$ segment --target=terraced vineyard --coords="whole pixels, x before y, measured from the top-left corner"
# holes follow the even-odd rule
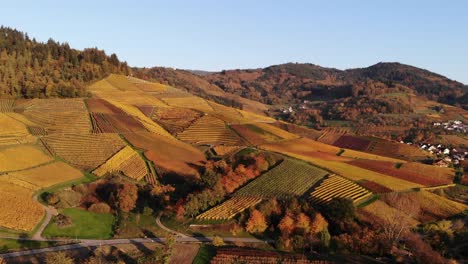
[[[308,260],[305,256],[301,255],[291,254],[284,254],[276,252],[270,251],[249,249],[239,248],[222,248],[217,250],[217,253],[211,261],[212,264],[239,263],[264,264],[274,264],[278,263],[289,264],[295,263],[296,264],[328,264],[331,262],[319,260]]]
[[[14,102],[14,100],[12,99],[0,99],[0,113],[2,113],[13,112]]]
[[[149,82],[144,80],[129,76],[127,78],[129,82],[130,82],[137,86],[137,88],[138,88],[144,92],[163,92],[167,90],[167,86],[162,84],[158,83]]]
[[[206,113],[208,112],[212,112],[213,108],[203,99],[199,97],[192,96],[190,97],[166,98],[162,98],[163,101],[169,105],[172,106],[176,107],[189,108],[201,111]]]
[[[228,145],[238,145],[241,143],[241,139],[233,132],[227,127],[223,121],[210,115],[205,115],[199,119],[192,125],[182,132],[177,134],[178,138],[184,141],[195,144],[202,144],[217,145],[221,144]]]
[[[215,146],[213,149],[216,154],[222,156],[233,153],[234,152],[242,148],[239,146],[232,146],[218,145],[220,146]]]
[[[47,163],[52,161],[53,159],[38,148],[32,145],[14,145],[16,146],[11,146],[0,148],[0,173],[21,170],[36,166]]]
[[[141,123],[131,116],[126,114],[119,115],[115,114],[95,113],[91,113],[90,115],[93,126],[93,133],[121,133],[138,132],[147,131],[145,127]]]
[[[38,100],[33,100],[29,103],[24,105],[22,110],[24,110],[23,114],[30,120],[42,127],[44,127],[48,134],[57,133],[70,133],[85,134],[91,132],[91,125],[86,106],[82,99],[36,99]]]
[[[217,206],[201,214],[196,217],[198,219],[212,220],[231,219],[236,215],[249,208],[256,205],[262,201],[262,198],[258,197],[240,196],[235,196]]]
[[[312,200],[317,203],[320,204],[326,203],[337,197],[344,198],[349,198],[356,202],[357,202],[372,195],[372,193],[357,184],[342,177],[336,175],[332,175],[328,177],[315,188],[311,195]]]
[[[62,135],[54,135],[41,138],[50,152],[63,158],[72,164],[84,169],[91,169],[95,168],[106,161],[109,158],[125,146],[125,144],[119,136],[114,134],[66,134]]]
[[[329,173],[328,172],[308,164],[304,162],[291,159],[286,159],[274,168],[254,180],[243,187],[234,194],[236,196],[258,196],[264,198],[276,197],[283,198],[294,196],[300,196],[307,192],[313,185]]]
[[[159,123],[164,127],[170,132],[174,134],[182,132],[184,130],[192,124],[199,118],[204,114],[197,111],[191,109],[183,108],[169,107],[171,108],[156,108],[152,113],[151,118]]]
[[[145,176],[145,180],[148,184],[153,185],[153,186],[158,184],[158,181],[156,177],[153,173],[147,173]]]
[[[137,108],[131,105],[123,103],[113,100],[108,100],[110,103],[119,108],[127,114],[134,117],[135,118],[149,131],[157,134],[163,136],[173,139],[172,135],[169,133],[163,128],[157,124]]]
[[[8,115],[0,112],[0,145],[9,145],[26,143],[30,143],[35,142],[36,138],[30,134],[26,126],[20,122],[14,119]]]
[[[372,142],[368,139],[363,138],[355,136],[343,135],[337,139],[333,144],[334,145],[341,148],[346,148],[360,151],[364,151],[368,148],[371,143]]]
[[[121,172],[127,176],[136,180],[139,180],[145,177],[148,173],[147,167],[145,161],[141,158],[139,154],[128,145],[121,150],[100,166],[92,172],[98,176],[102,176],[107,173]]]
[[[47,135],[47,133],[45,129],[41,127],[37,126],[29,126],[27,127],[30,133],[35,136],[43,136]]]
[[[82,177],[82,173],[78,170],[63,162],[53,162],[41,166],[15,172],[9,173],[5,176],[1,176],[8,180],[12,183],[20,186],[34,191],[57,184],[77,179]]]
[[[0,198],[2,202],[0,204],[0,226],[16,230],[31,231],[40,222],[44,215],[44,211],[41,205],[37,202],[32,200],[33,192],[29,189],[13,184],[3,177],[0,177]]]

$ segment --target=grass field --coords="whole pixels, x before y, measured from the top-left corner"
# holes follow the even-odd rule
[[[37,241],[29,241],[25,240],[23,241],[15,239],[0,239],[0,253],[5,253],[10,251],[19,250],[26,250],[49,247],[57,244],[53,242]]]
[[[20,170],[36,166],[52,161],[53,159],[38,148],[32,145],[18,145],[5,148],[0,148],[0,173],[4,172]]]
[[[51,222],[44,231],[44,236],[49,238],[58,237],[93,239],[107,239],[112,237],[112,228],[114,221],[114,216],[110,214],[99,214],[76,208],[68,208],[60,210],[61,213],[72,218],[72,225],[69,227],[60,228],[55,223]]]
[[[192,263],[195,264],[203,264],[210,263],[211,259],[216,255],[216,249],[213,245],[207,244],[202,244],[199,249],[197,254],[194,259]]]
[[[308,164],[304,162],[291,159],[286,159],[274,168],[255,179],[237,191],[234,195],[237,196],[253,196],[265,198],[274,197],[284,198],[294,196],[301,196],[306,192],[318,181],[323,177],[328,174],[328,172]]]

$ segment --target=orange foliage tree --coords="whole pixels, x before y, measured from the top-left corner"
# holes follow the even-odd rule
[[[138,188],[136,185],[128,183],[123,183],[120,187],[117,193],[117,197],[118,205],[121,210],[125,212],[129,212],[133,209],[135,208],[137,199],[138,199]]]
[[[246,224],[246,230],[250,233],[262,233],[267,229],[268,225],[265,216],[259,211],[255,209],[253,209],[250,216]]]

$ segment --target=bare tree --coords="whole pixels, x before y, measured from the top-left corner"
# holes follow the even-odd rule
[[[420,213],[420,205],[418,201],[412,196],[408,194],[395,193],[391,193],[384,196],[383,200],[396,210],[389,210],[383,218],[382,229],[383,233],[390,244],[393,245],[399,241],[403,235],[411,229],[414,219],[418,217]]]

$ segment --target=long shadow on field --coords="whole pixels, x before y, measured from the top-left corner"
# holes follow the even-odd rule
[[[19,236],[17,241],[21,248],[29,249],[32,248],[39,248],[41,244],[39,241],[28,240],[30,239],[26,233],[21,233]]]

